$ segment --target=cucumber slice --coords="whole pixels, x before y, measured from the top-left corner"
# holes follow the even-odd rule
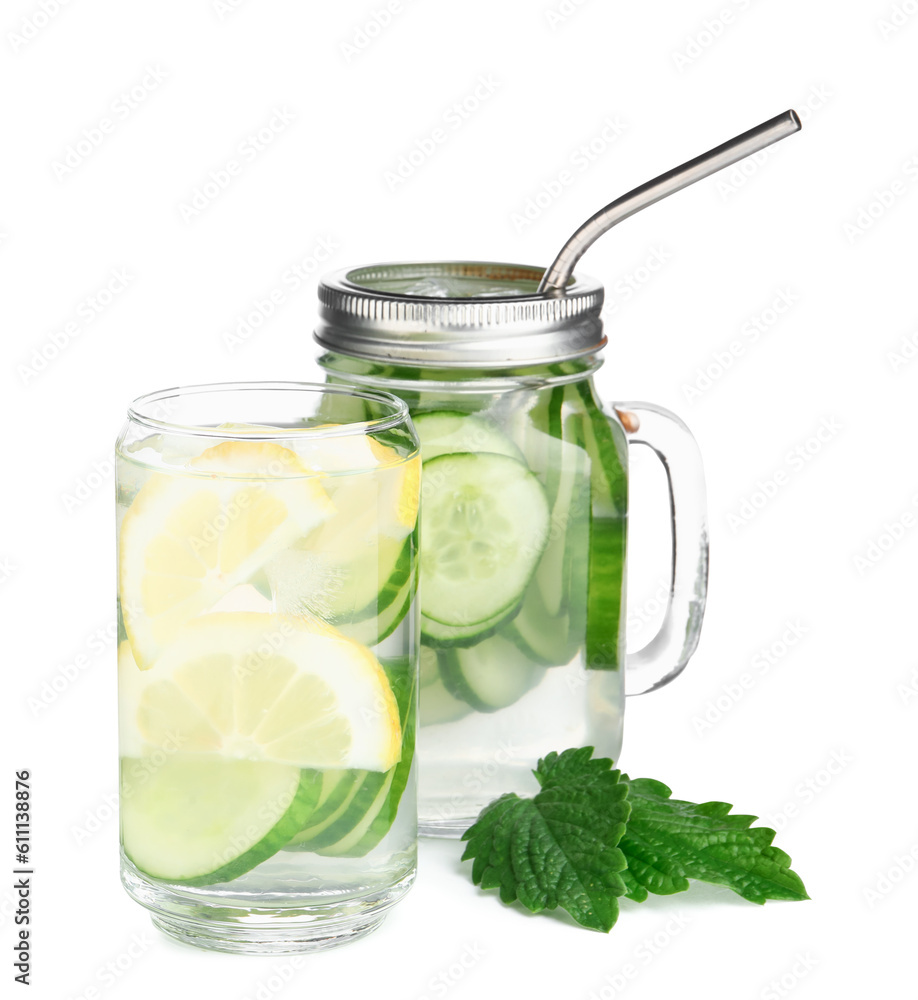
[[[545,667],[562,666],[568,664],[583,643],[583,635],[573,633],[568,612],[558,616],[552,616],[546,610],[540,588],[533,582],[519,615],[498,633],[516,646],[533,664]]]
[[[471,648],[448,650],[441,654],[440,668],[444,684],[448,692],[480,712],[493,712],[512,705],[541,681],[546,669],[533,662],[526,652],[501,635],[496,635]]]
[[[382,661],[400,708],[400,718],[403,736],[401,757],[397,765],[386,773],[385,780],[361,818],[333,844],[319,849],[315,852],[327,856],[362,857],[369,853],[386,835],[395,820],[400,802],[409,780],[415,748],[416,724],[415,702],[417,687],[417,675],[412,658]]]
[[[579,647],[585,644],[587,630],[589,593],[589,567],[592,525],[591,481],[592,461],[587,457],[589,465],[585,471],[585,482],[574,488],[574,497],[565,542],[563,572],[567,594],[568,634],[572,643]],[[575,441],[582,444],[585,440],[582,430],[582,419],[578,416],[570,418]]]
[[[369,800],[356,821],[350,824],[341,837],[331,844],[310,847],[316,853],[325,856],[361,857],[366,855],[382,838],[391,826],[401,792],[395,797],[393,806],[390,799],[397,769],[393,768],[382,777],[382,782],[366,783],[361,791]]]
[[[356,531],[351,535],[344,534],[336,523],[336,534],[320,531],[292,547],[277,553],[267,564],[264,570],[279,613],[317,615],[334,624],[359,622],[375,616],[395,600],[409,575],[412,549],[410,539],[376,535],[369,543]]]
[[[624,558],[626,538],[625,518],[594,517],[592,522],[589,570],[589,586],[586,664],[589,669],[619,670],[622,653],[621,612],[624,601]]]
[[[419,671],[418,676],[419,690],[439,680],[439,673],[438,658],[436,652],[426,646],[422,646],[420,650],[419,659]]]
[[[587,436],[586,447],[595,464],[593,480],[594,490],[594,512],[597,500],[604,503],[600,513],[605,515],[616,514],[622,517],[627,515],[627,443],[622,428],[605,414],[595,400],[590,383],[585,381],[575,384],[583,406]]]
[[[347,800],[331,821],[317,830],[308,830],[290,839],[289,848],[319,853],[341,841],[359,827],[376,802],[381,790],[388,790],[394,768],[386,772],[350,771],[348,782],[353,781]]]
[[[625,458],[627,446],[623,431],[597,407],[589,382],[576,383],[584,405],[586,445],[594,464],[592,480],[592,518],[589,564],[589,593],[587,613],[586,644],[587,667],[593,669],[617,669],[621,666],[622,639],[620,635],[622,606],[625,599],[624,582],[624,565],[626,546],[626,525],[628,498]]]
[[[278,851],[304,825],[319,799],[321,786],[317,772],[271,762],[212,758],[176,754],[152,769],[141,760],[124,759],[122,766],[121,811],[122,838],[126,855],[140,870],[153,877],[190,886],[202,886],[228,882],[248,872]]]
[[[420,656],[419,682],[420,714],[420,725],[428,726],[456,720],[470,713],[472,709],[467,703],[456,698],[448,692],[441,677],[439,663],[442,654],[430,648],[422,646]]]
[[[422,611],[427,618],[448,626],[469,626],[487,622],[518,604],[546,545],[549,528],[549,511],[544,490],[535,475],[521,462],[503,454],[446,454],[424,463],[423,502],[421,512],[421,533],[424,540],[421,562],[423,576]]]
[[[348,769],[320,772],[321,792],[315,809],[309,816],[307,825],[293,836],[285,847],[286,850],[312,850],[313,843],[321,843],[328,829],[346,814],[368,772]],[[328,843],[333,843],[338,837],[333,834]]]
[[[374,647],[390,636],[402,622],[410,609],[415,593],[415,582],[413,576],[401,587],[396,596],[379,614],[353,622],[338,623],[336,626],[341,633],[369,647]]]
[[[354,393],[344,393],[330,392],[323,394],[314,417],[303,421],[304,425],[340,424],[357,423],[370,419],[370,406],[365,398]],[[340,384],[347,385],[343,380]]]
[[[496,632],[503,623],[511,621],[519,609],[519,605],[486,621],[469,626],[447,626],[421,615],[421,641],[423,645],[435,648],[465,647],[477,644]]]
[[[420,440],[422,459],[426,462],[445,454],[470,452],[477,453],[496,453],[522,460],[522,452],[494,422],[485,417],[455,411],[439,410],[414,415],[412,419]]]
[[[355,609],[346,620],[356,622],[378,615],[403,596],[403,589],[410,577],[413,545],[409,539],[399,545],[397,559],[392,563],[391,556],[395,550],[390,548],[391,539],[380,537],[377,553],[379,561],[370,560],[365,576],[361,579],[359,567],[352,564],[347,604]],[[380,579],[387,573],[384,584],[377,591],[373,573],[373,569],[378,569]],[[369,599],[362,607],[359,601],[369,595]],[[339,601],[345,596],[339,591]]]
[[[578,542],[588,539],[591,508],[591,460],[583,445],[583,436],[573,419],[570,429],[575,440],[569,441],[543,433],[532,427],[527,428],[523,434],[527,461],[534,472],[545,478],[547,492],[552,498],[551,521],[551,536],[537,568],[534,581],[540,588],[545,611],[553,617],[565,613],[572,599],[571,586],[571,572],[574,568],[570,557]],[[585,600],[585,589],[580,599]]]
[[[540,393],[535,404],[522,414],[523,420],[522,426],[513,435],[520,440],[526,462],[544,484],[550,507],[555,504],[561,471],[557,459],[557,443],[563,438],[563,409],[566,387],[560,386]]]
[[[568,664],[584,641],[584,622],[588,597],[587,580],[591,509],[591,459],[582,445],[584,438],[578,414],[568,415],[562,424],[561,390],[555,388],[543,406],[545,412],[531,414],[553,429],[553,434],[546,434],[527,420],[519,434],[529,466],[546,482],[546,490],[554,499],[551,515],[551,536],[527,591],[519,614],[499,631],[535,662],[544,666]],[[566,432],[573,440],[565,441],[559,436]]]
[[[457,698],[448,690],[442,678],[438,677],[436,681],[422,689],[420,693],[420,722],[422,726],[432,726],[456,721],[469,715],[473,710],[468,702]]]

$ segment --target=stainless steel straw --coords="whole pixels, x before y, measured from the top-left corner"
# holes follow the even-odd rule
[[[577,229],[564,245],[551,265],[545,272],[540,283],[538,293],[546,295],[562,295],[576,264],[585,251],[602,235],[618,223],[654,203],[800,130],[801,122],[795,111],[789,110],[676,167],[641,185],[605,206]]]

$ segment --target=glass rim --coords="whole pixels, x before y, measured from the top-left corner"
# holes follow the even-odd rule
[[[133,400],[127,410],[128,420],[161,433],[226,440],[237,440],[244,436],[245,440],[267,441],[309,437],[317,439],[349,436],[387,430],[408,420],[410,415],[407,404],[397,396],[384,390],[366,389],[362,386],[290,381],[241,381],[237,382],[207,383],[172,387],[141,395]],[[278,427],[269,432],[247,432],[243,435],[237,430],[180,423],[141,412],[144,405],[155,404],[174,397],[245,391],[300,392],[357,397],[392,407],[393,413],[365,420],[344,422],[331,427]]]
[[[427,302],[436,305],[465,302],[472,300],[491,302],[510,300],[514,302],[525,299],[540,300],[544,298],[534,289],[530,291],[514,290],[514,282],[531,282],[537,286],[545,271],[544,267],[493,261],[473,261],[456,259],[450,260],[399,261],[377,263],[349,268],[342,275],[341,280],[355,289],[367,291],[393,299]],[[404,271],[403,279],[435,278],[439,277],[504,282],[508,290],[502,295],[443,296],[409,292],[399,292],[379,287],[378,282],[399,279],[398,270]],[[576,285],[577,279],[573,274],[567,283],[568,287]]]

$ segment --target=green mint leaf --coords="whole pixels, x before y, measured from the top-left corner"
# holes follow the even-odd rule
[[[627,890],[620,874],[627,863],[618,846],[630,811],[626,787],[609,759],[592,759],[592,747],[548,754],[533,772],[542,788],[533,798],[521,798],[515,794],[505,795],[486,806],[463,836],[468,843],[462,860],[473,859],[472,878],[482,889],[498,888],[503,903],[517,901],[533,912],[562,907],[582,926],[608,932],[618,918],[618,897]]]
[[[618,845],[627,858],[627,869],[621,876],[627,888],[627,897],[641,903],[649,893],[668,894],[688,889],[688,878],[726,886],[751,902],[762,904],[768,899],[799,900],[809,899],[802,881],[790,868],[791,858],[772,844],[776,832],[768,828],[751,826],[757,817],[730,813],[732,806],[721,802],[693,803],[672,799],[668,786],[651,779],[630,779],[624,774],[621,781],[628,785],[631,812],[626,831]]]
[[[593,777],[607,776],[613,766],[613,760],[606,758],[591,758],[595,748],[587,747],[567,749],[561,753],[552,752],[540,760],[536,769],[532,772],[542,788],[562,785],[570,781],[582,782]]]

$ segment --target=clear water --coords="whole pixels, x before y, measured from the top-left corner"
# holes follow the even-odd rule
[[[537,686],[511,706],[491,713],[473,711],[454,721],[424,725],[424,692],[421,696],[419,819],[421,832],[432,836],[456,836],[466,829],[485,805],[509,791],[528,797],[538,790],[531,772],[538,759],[552,751],[592,744],[600,755],[618,759],[622,737],[622,709],[621,672],[585,670],[582,651],[568,664],[551,667]]]
[[[553,500],[550,539],[516,616],[463,648],[483,655],[494,671],[516,669],[521,654],[523,681],[503,699],[509,703],[486,712],[456,686],[454,668],[441,659],[455,654],[422,632],[419,747],[419,823],[422,834],[457,837],[488,802],[505,793],[533,794],[537,787],[531,771],[541,756],[570,747],[592,745],[599,754],[618,760],[622,741],[624,630],[624,542],[627,513],[626,444],[620,424],[602,412],[593,395],[588,369],[578,373],[578,362],[516,372],[437,371],[377,366],[328,354],[321,361],[330,372],[346,371],[360,382],[395,392],[408,402],[414,416],[435,411],[459,412],[485,418],[516,445]],[[524,643],[517,633],[541,586],[552,606],[530,614]],[[420,591],[424,610],[424,544],[422,540]],[[567,484],[572,503],[557,500]],[[478,380],[487,380],[487,391],[474,391]]]

